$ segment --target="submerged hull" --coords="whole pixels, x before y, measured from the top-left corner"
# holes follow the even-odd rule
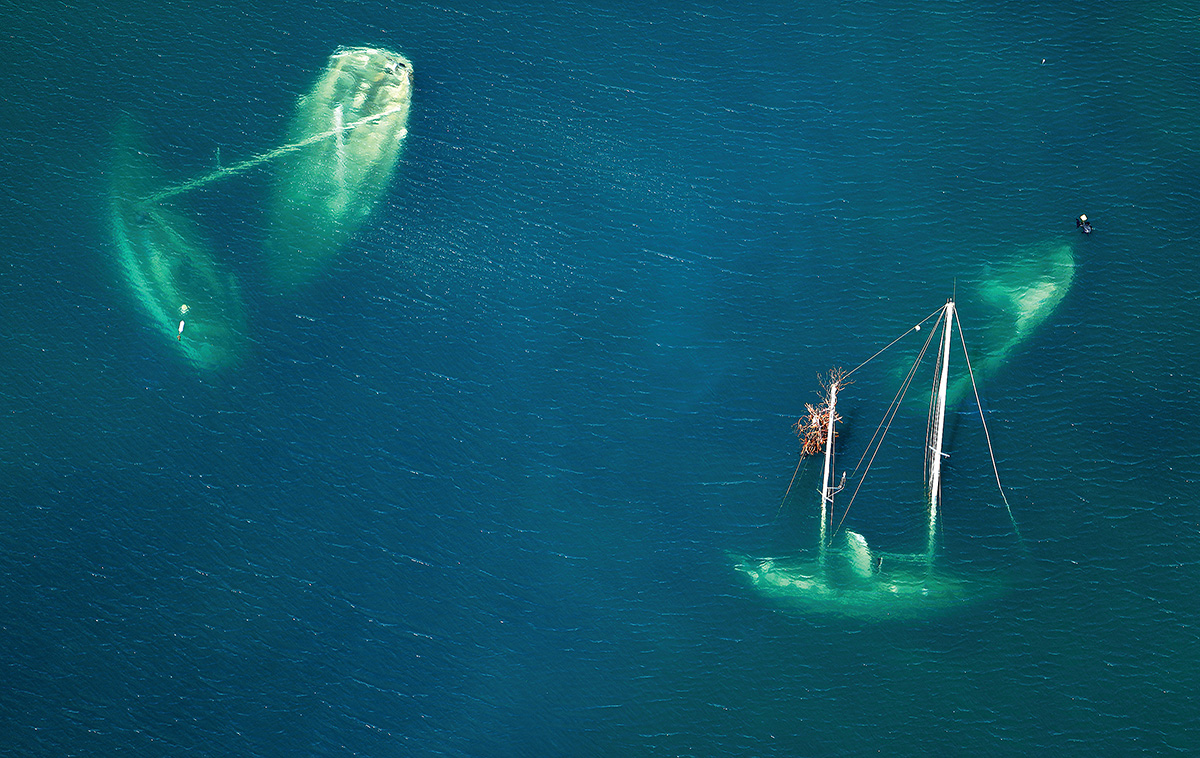
[[[952,611],[1000,594],[1001,587],[994,582],[957,576],[935,568],[916,564],[889,566],[885,555],[884,566],[866,576],[852,575],[819,565],[816,560],[784,559],[762,559],[745,556],[734,556],[736,570],[747,577],[752,588],[765,598],[783,607],[808,613],[839,616],[868,620],[924,618]]]
[[[970,356],[976,382],[983,382],[994,376],[1012,356],[1055,311],[1072,286],[1075,272],[1075,259],[1070,242],[1033,244],[1020,249],[1013,261],[987,267],[974,290],[975,296],[962,300],[959,308],[973,346]],[[950,382],[947,405],[953,407],[972,396],[970,375],[956,370],[957,378]],[[911,364],[906,360],[891,369],[894,376],[903,377]]]
[[[978,286],[982,320],[972,317],[971,325],[980,324],[986,334],[980,343],[984,350],[982,354],[971,356],[976,379],[984,380],[994,375],[1009,359],[1014,351],[1028,339],[1057,308],[1073,283],[1075,263],[1071,244],[1065,242],[1034,245],[1022,249],[1016,260],[990,269]],[[963,376],[952,384],[950,396],[952,403],[971,395],[970,376]]]
[[[337,51],[312,89],[301,99],[290,127],[289,143],[303,145],[281,158],[270,201],[270,230],[266,244],[277,279],[284,283],[301,284],[319,273],[356,232],[387,187],[398,160],[407,129],[412,91],[412,65],[404,56],[377,48],[353,48]]]
[[[987,328],[995,337],[988,341],[988,352],[976,368],[986,374],[992,373],[1007,359],[1014,349],[1027,339],[1056,309],[1073,283],[1075,263],[1071,244],[1065,242],[1031,246],[1023,250],[1016,261],[995,269],[980,283],[979,292],[981,300],[993,309]]]
[[[955,301],[951,299],[922,322],[936,318],[942,333],[932,330],[914,363],[900,383],[901,387],[856,466],[844,518],[864,482],[898,410],[898,401],[914,380],[920,360],[934,344],[936,369],[929,402],[925,441],[925,509],[927,532],[923,552],[900,554],[873,553],[863,535],[837,525],[832,532],[845,538],[837,548],[828,536],[835,495],[847,487],[845,471],[839,484],[832,478],[839,392],[854,371],[833,370],[822,383],[828,396],[821,406],[807,405],[808,416],[795,424],[806,452],[824,450],[825,463],[820,490],[820,523],[817,560],[735,558],[736,569],[748,577],[753,587],[764,596],[805,610],[869,619],[921,617],[958,607],[996,593],[1000,588],[980,574],[965,576],[947,570],[937,558],[938,530],[940,519],[945,433],[953,334],[957,322]],[[1032,286],[1024,276],[1012,292],[1007,311],[1020,307],[1017,318],[1041,322],[1066,291],[1057,288],[1058,278]],[[869,454],[870,461],[859,476],[859,468]],[[824,436],[813,437],[813,428],[824,430]],[[965,339],[959,324],[959,336],[965,352]],[[1020,340],[1004,346],[1001,356]],[[1001,488],[999,497],[1009,506]],[[1068,248],[1066,261],[1073,267]],[[919,330],[919,325],[904,334]]]
[[[241,361],[247,348],[244,312],[237,279],[220,267],[192,220],[165,204],[147,204],[141,199],[160,185],[154,168],[144,151],[137,149],[132,127],[128,122],[119,129],[109,197],[109,224],[122,272],[140,306],[150,318],[153,327],[195,366],[212,370],[232,367]],[[180,321],[186,322],[184,330],[179,332]]]
[[[999,594],[1000,585],[983,577],[965,577],[946,571],[930,560],[930,554],[901,554],[873,553],[861,535],[847,530],[842,547],[827,549],[824,559],[765,559],[733,556],[736,569],[748,578],[752,586],[760,595],[782,606],[810,613],[829,614],[868,620],[923,618],[957,609]]]

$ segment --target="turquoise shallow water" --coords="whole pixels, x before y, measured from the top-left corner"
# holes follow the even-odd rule
[[[730,755],[1195,753],[1198,684],[1195,376],[1200,279],[1190,226],[1197,213],[1196,15],[1184,5],[1090,14],[1072,6],[818,4],[787,13],[771,6],[289,4],[5,9],[9,75],[0,87],[4,343],[0,560],[0,753],[8,755]],[[957,453],[946,475],[963,507],[946,511],[946,551],[1007,576],[1011,591],[951,615],[881,624],[789,611],[758,598],[733,571],[726,553],[781,554],[813,544],[802,498],[775,514],[796,459],[790,426],[830,364],[853,365],[957,290],[964,322],[985,311],[973,288],[1032,247],[1063,242],[1075,251],[1074,283],[1060,305],[982,387],[1003,476],[1030,551],[1016,551],[978,453]],[[380,208],[326,275],[297,295],[274,291],[262,251],[267,175],[251,175],[187,199],[215,252],[240,277],[251,346],[236,371],[200,372],[160,338],[128,291],[104,226],[109,148],[123,113],[138,119],[164,172],[181,179],[278,145],[292,107],[337,45],[385,44],[412,58],[417,74],[409,142]],[[855,505],[856,526],[880,542],[907,540],[914,527],[880,502]],[[1071,220],[1085,211],[1098,233],[1077,237]],[[869,404],[876,379],[854,388]]]

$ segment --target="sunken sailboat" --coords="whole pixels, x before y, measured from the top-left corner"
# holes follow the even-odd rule
[[[978,288],[983,326],[984,344],[990,348],[980,356],[975,369],[976,376],[991,377],[1005,363],[1015,350],[1037,330],[1056,309],[1072,286],[1075,270],[1075,259],[1071,244],[1065,240],[1025,246],[1018,249],[1017,254],[1012,260],[988,269]],[[951,398],[957,397],[952,390]]]
[[[796,430],[802,441],[802,455],[824,455],[819,505],[820,522],[816,554],[798,558],[738,558],[736,566],[762,595],[787,605],[807,610],[868,619],[922,616],[938,610],[952,608],[998,591],[999,584],[986,576],[965,576],[942,564],[937,553],[942,501],[942,471],[953,330],[957,325],[968,377],[972,375],[953,300],[905,333],[919,332],[923,324],[935,318],[941,330],[934,377],[926,442],[924,545],[916,553],[874,553],[865,537],[834,522],[835,498],[846,488],[846,474],[835,484],[834,467],[840,392],[850,385],[851,372],[833,371],[825,383],[826,396],[820,406],[808,406],[808,416],[797,423]],[[938,328],[932,330],[863,458],[873,461]],[[851,501],[859,492],[870,468],[870,463],[860,477],[854,473]],[[993,456],[992,462],[997,488],[1000,483]],[[992,445],[984,425],[990,455]],[[1001,489],[999,498],[1009,507]]]
[[[978,381],[985,382],[994,376],[1056,310],[1072,287],[1076,265],[1071,242],[1058,241],[1021,245],[1013,251],[980,251],[986,258],[1001,261],[986,265],[972,289],[973,312],[972,329],[978,338],[973,347],[973,374]],[[946,401],[952,407],[969,398],[971,393],[971,381],[965,372],[951,377]],[[907,363],[899,360],[891,368],[897,380],[907,371]]]
[[[238,365],[248,348],[243,303],[236,277],[219,264],[195,220],[168,200],[147,200],[147,192],[161,185],[159,174],[137,136],[132,121],[126,119],[119,128],[109,190],[109,225],[122,272],[136,300],[149,317],[152,326],[193,364],[204,369],[222,369]]]
[[[277,280],[287,284],[301,284],[317,275],[363,223],[386,188],[396,167],[407,132],[413,82],[412,62],[400,54],[377,48],[356,47],[337,51],[310,91],[301,99],[291,124],[288,143],[299,147],[280,157],[269,206],[270,226],[266,245]]]

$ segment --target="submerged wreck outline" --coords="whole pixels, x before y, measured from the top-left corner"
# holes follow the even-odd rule
[[[280,163],[272,199],[270,229],[266,247],[274,253],[276,270],[304,272],[296,280],[308,280],[357,230],[391,180],[407,130],[412,91],[413,64],[404,56],[379,48],[354,47],[336,50],[314,87],[299,100],[288,143],[251,158],[183,182],[164,186],[128,116],[118,125],[108,191],[109,227],[124,275],[134,295],[159,330],[169,334],[191,363],[210,370],[240,364],[248,345],[243,302],[237,277],[219,262],[201,232],[201,225],[173,202],[188,193],[271,162]]]
[[[117,131],[114,165],[109,186],[109,228],[118,251],[121,268],[138,302],[150,317],[156,331],[163,333],[196,366],[207,369],[226,369],[240,364],[248,349],[244,307],[237,277],[221,265],[201,232],[199,224],[169,203],[146,204],[139,198],[147,186],[157,181],[157,172],[148,154],[142,149],[131,119],[125,118]],[[188,336],[183,338],[183,316],[187,315]]]
[[[834,369],[824,383],[826,394],[823,404],[807,406],[808,416],[798,421],[795,428],[802,441],[802,456],[824,452],[820,505],[820,524],[816,556],[793,558],[758,558],[734,555],[735,569],[749,579],[752,587],[768,598],[802,610],[871,620],[922,617],[936,611],[954,608],[1001,592],[1004,584],[991,576],[955,574],[939,564],[937,545],[946,408],[954,389],[949,379],[951,327],[959,323],[953,299],[888,345],[885,350],[936,316],[942,329],[926,445],[927,478],[926,483],[927,528],[925,549],[917,553],[872,553],[864,536],[832,523],[834,495],[845,486],[845,474],[840,485],[832,482],[838,391],[847,386],[849,373]],[[1033,283],[1029,287],[1042,293],[1034,305],[1046,310],[1020,312],[1015,318],[1026,328],[990,357],[998,361],[1057,305],[1070,281],[1074,266],[1068,248],[1060,252],[1068,258],[1054,262],[1067,273],[1056,281],[1062,288],[1056,291],[1050,283]],[[929,335],[863,457],[873,460],[933,335]],[[1004,494],[981,407],[979,414],[984,429],[997,486],[1019,542],[1021,537]],[[970,387],[979,406],[979,397],[961,326],[957,327]],[[841,529],[843,542],[835,548],[833,539]],[[1021,291],[1008,293],[1013,302],[1021,301]],[[864,470],[854,490],[855,496],[866,474]]]
[[[389,184],[408,132],[413,80],[413,64],[402,55],[379,48],[354,47],[337,50],[309,92],[300,99],[289,129],[289,142],[300,147],[282,156],[268,203],[269,231],[265,245],[277,281],[290,286],[304,284],[316,276],[360,228]]]

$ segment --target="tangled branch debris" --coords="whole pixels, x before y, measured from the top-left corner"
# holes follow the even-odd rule
[[[817,405],[805,404],[806,416],[800,418],[793,426],[793,430],[801,442],[801,457],[819,454],[825,449],[829,426],[829,388],[836,383],[840,389],[844,384],[845,371],[838,369],[833,369],[826,378],[821,380],[825,400]],[[840,415],[835,415],[834,423],[841,421]]]

